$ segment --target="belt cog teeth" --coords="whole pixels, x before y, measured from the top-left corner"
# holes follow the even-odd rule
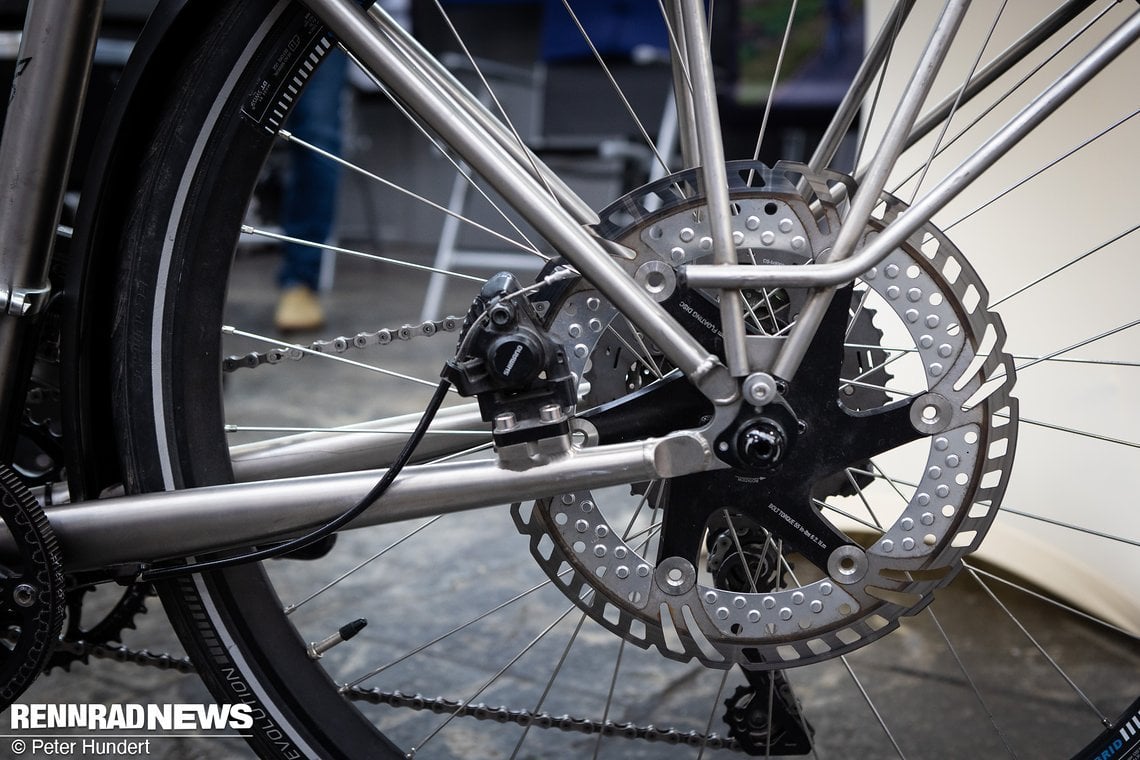
[[[0,464],[0,516],[15,542],[18,561],[0,569],[0,617],[7,632],[16,636],[0,649],[0,708],[5,709],[20,696],[42,671],[58,639],[64,617],[64,583],[60,551],[55,534],[34,497],[18,476],[8,466]]]
[[[817,400],[842,410],[847,442],[828,455],[829,472],[812,472],[808,491],[785,492],[793,506],[760,503],[756,493],[773,494],[775,476],[749,479],[744,471],[724,471],[736,481],[724,510],[752,519],[784,551],[771,588],[748,588],[708,570],[706,539],[658,563],[650,528],[634,528],[628,540],[622,536],[627,517],[613,492],[575,492],[513,508],[512,515],[539,565],[570,599],[603,626],[630,642],[678,660],[698,660],[711,667],[777,670],[836,657],[878,639],[930,602],[933,591],[954,577],[962,557],[977,547],[995,516],[1011,470],[1017,423],[1013,362],[1003,350],[1006,335],[1000,319],[988,310],[988,293],[966,259],[941,231],[929,224],[844,291],[846,309],[828,311],[848,323],[835,334],[844,347],[834,393],[818,383]],[[843,222],[840,199],[850,195],[851,178],[785,162],[771,169],[754,161],[728,164],[734,238],[741,263],[808,265],[833,243]],[[709,255],[711,234],[696,174],[690,171],[663,179],[625,197],[600,213],[599,233],[635,254],[614,260],[636,281],[650,283],[644,273],[701,261]],[[552,307],[547,329],[564,347],[591,403],[615,403],[668,369],[624,322],[613,307],[582,282]],[[776,338],[807,299],[802,289],[756,293],[745,317],[751,336]],[[678,291],[662,297],[666,309],[683,297],[694,314],[686,326],[707,345],[716,341],[715,295]],[[886,193],[863,238],[875,235],[908,207]],[[877,459],[904,444],[909,472],[889,481]],[[644,514],[697,514],[696,507],[665,498],[652,499]],[[709,531],[720,566],[738,548],[717,544],[715,527],[703,515],[691,530]],[[822,528],[843,539],[839,545],[818,539]],[[812,539],[822,547],[815,558],[806,558]],[[801,430],[800,441],[826,442]],[[864,445],[857,439],[863,429],[874,433]],[[842,184],[847,193],[831,195]]]

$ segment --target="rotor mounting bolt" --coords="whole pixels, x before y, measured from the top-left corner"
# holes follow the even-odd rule
[[[13,592],[13,599],[18,606],[23,607],[31,607],[35,601],[36,591],[35,587],[29,584],[18,584]]]
[[[751,403],[757,406],[765,405],[774,399],[778,391],[778,385],[772,377],[765,373],[760,372],[753,374],[746,378],[743,384],[744,395]]]

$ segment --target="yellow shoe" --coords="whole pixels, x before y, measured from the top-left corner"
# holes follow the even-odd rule
[[[320,303],[316,295],[308,286],[297,285],[286,288],[281,294],[275,314],[275,325],[280,332],[298,332],[318,329],[324,325],[324,314]]]

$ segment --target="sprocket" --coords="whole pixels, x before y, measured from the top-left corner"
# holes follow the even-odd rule
[[[147,613],[146,600],[154,593],[151,584],[132,582],[119,592],[114,602],[92,623],[84,624],[84,616],[93,617],[91,593],[98,591],[95,585],[83,585],[69,589],[64,597],[67,617],[62,636],[64,642],[90,645],[121,644],[123,631],[136,628],[135,617]],[[87,656],[81,648],[55,650],[45,665],[46,673],[57,667],[67,671],[76,661],[87,663]]]

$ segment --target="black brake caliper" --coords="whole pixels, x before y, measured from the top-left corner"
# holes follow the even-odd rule
[[[482,419],[494,423],[493,436],[501,457],[507,452],[523,452],[524,459],[512,458],[514,462],[536,460],[543,442],[557,441],[556,447],[569,446],[569,416],[576,404],[576,383],[562,347],[547,336],[537,312],[527,298],[513,295],[521,288],[517,280],[511,273],[499,272],[486,282],[469,310],[456,357],[449,362],[443,373],[462,395],[477,397]]]

